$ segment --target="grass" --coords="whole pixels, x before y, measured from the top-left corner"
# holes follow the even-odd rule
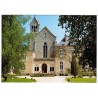
[[[20,78],[15,77],[13,78],[8,77],[7,81],[4,81],[4,79],[2,79],[2,82],[36,82],[36,80],[32,79]]]
[[[68,82],[79,83],[96,83],[96,78],[71,78],[67,79]]]

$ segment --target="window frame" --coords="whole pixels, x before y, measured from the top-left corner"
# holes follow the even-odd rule
[[[60,71],[63,71],[63,65],[64,67],[63,61],[60,61]]]
[[[48,47],[46,41],[43,46],[43,58],[47,58],[48,51]]]
[[[39,71],[39,67],[37,66],[35,66],[34,69],[34,71]]]
[[[53,72],[54,71],[54,67],[50,67],[50,72]]]
[[[64,49],[59,49],[59,56],[62,57],[63,57],[64,53]]]

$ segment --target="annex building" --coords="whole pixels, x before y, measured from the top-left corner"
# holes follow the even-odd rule
[[[56,40],[56,36],[54,35],[53,34],[47,27],[44,27],[40,32],[39,29],[40,25],[36,18],[34,17],[30,24],[30,29],[31,33],[35,35],[34,39],[32,40],[30,40],[30,51],[27,52],[26,57],[24,61],[25,65],[25,69],[20,73],[25,74],[39,74],[37,73],[44,74],[54,74],[58,75],[63,74],[68,74],[68,70],[71,68],[71,64],[72,56],[73,47],[68,45],[68,41],[69,37],[66,35],[62,38],[61,42],[57,44]]]

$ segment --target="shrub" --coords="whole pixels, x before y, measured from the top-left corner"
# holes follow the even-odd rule
[[[72,56],[71,69],[71,74],[74,75],[75,78],[78,74],[78,64],[77,60],[78,60],[76,56]]]
[[[31,74],[31,77],[40,77],[42,75],[38,73],[36,74]]]
[[[66,74],[65,72],[65,76],[68,76],[67,72]]]
[[[32,74],[31,77],[48,77],[55,76],[55,74],[49,73],[44,74],[36,73],[37,74]]]
[[[90,71],[83,71],[82,74],[84,76],[91,76],[89,77],[94,76],[97,74],[93,71],[88,72]]]
[[[96,76],[96,71],[94,71],[94,76]]]
[[[67,81],[70,82],[70,79],[68,77]]]

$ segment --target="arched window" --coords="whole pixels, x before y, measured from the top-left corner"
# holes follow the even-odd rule
[[[63,70],[63,63],[64,62],[60,61],[60,70]]]
[[[32,32],[37,32],[38,28],[38,26],[33,25],[32,28]]]
[[[47,43],[44,43],[43,48],[43,58],[47,58]]]
[[[36,32],[36,29],[34,25],[34,32]]]
[[[32,32],[34,32],[34,26],[32,26]]]

